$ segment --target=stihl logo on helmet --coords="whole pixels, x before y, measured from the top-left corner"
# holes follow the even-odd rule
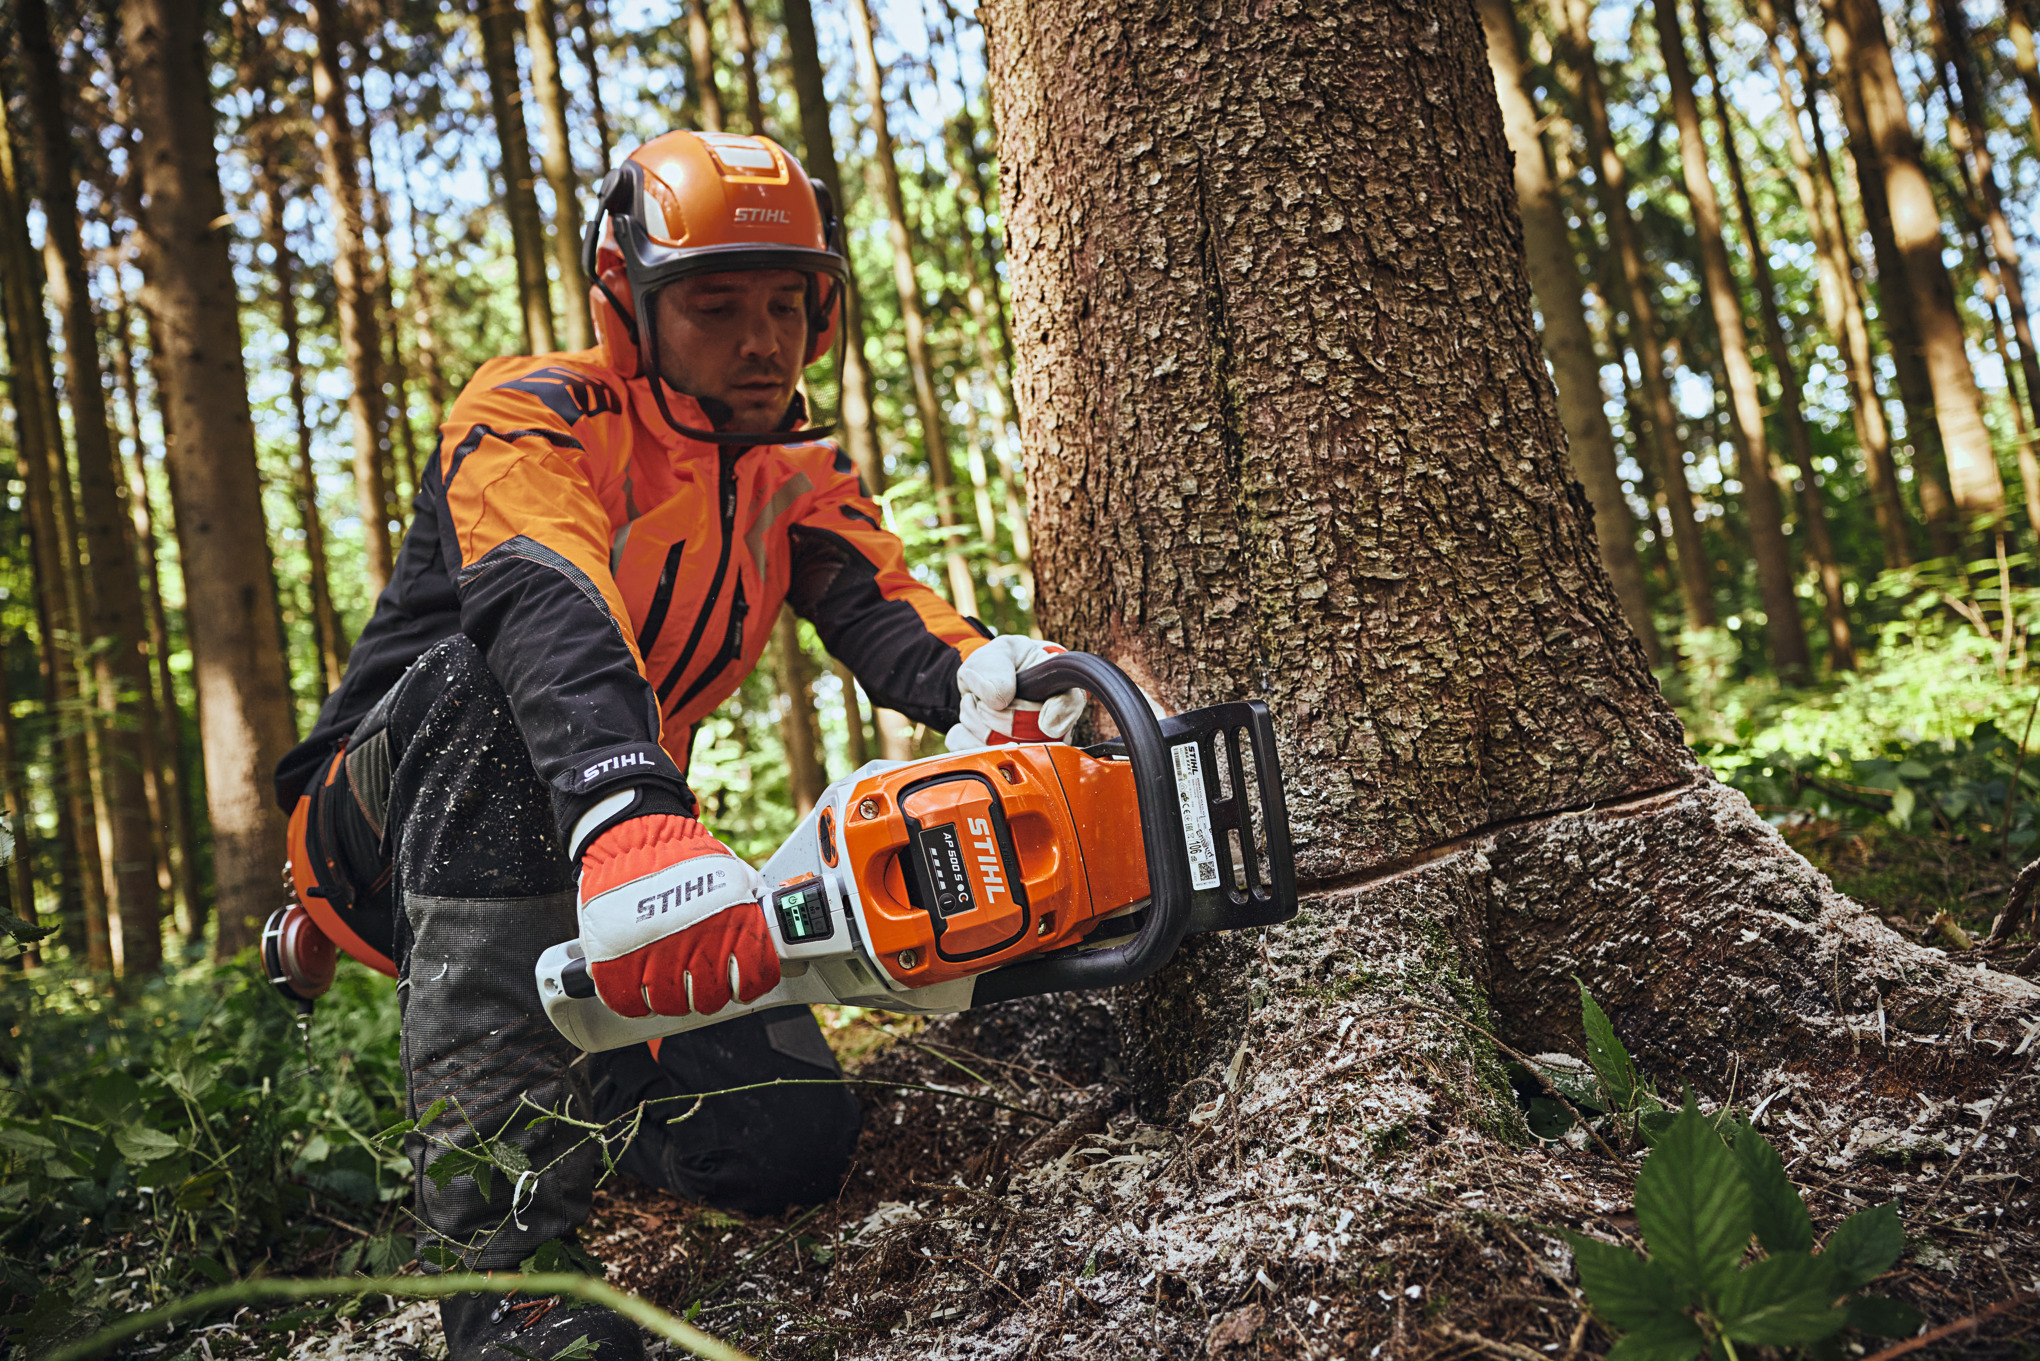
[[[786,210],[771,208],[740,208],[735,210],[734,217],[738,223],[790,223],[790,216]]]

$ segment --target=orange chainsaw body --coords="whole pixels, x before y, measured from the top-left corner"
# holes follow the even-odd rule
[[[914,763],[861,780],[844,807],[844,843],[872,956],[901,985],[917,988],[974,975],[1018,959],[1078,944],[1104,918],[1147,898],[1148,882],[1133,774],[1127,762],[1096,759],[1071,746],[1032,744],[953,755],[939,762]]]

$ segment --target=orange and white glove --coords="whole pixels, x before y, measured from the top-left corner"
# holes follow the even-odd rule
[[[764,880],[693,818],[666,813],[649,813],[619,822],[596,837],[581,854],[578,913],[580,940],[598,996],[609,1009],[625,1017],[711,1015],[735,1000],[751,1002],[778,985],[782,973],[761,902]]]
[[[1001,635],[971,653],[960,666],[957,679],[960,698],[959,721],[946,735],[947,750],[954,752],[976,750],[993,745],[1063,739],[1077,723],[1088,700],[1088,692],[1074,688],[1057,693],[1043,703],[1016,700],[1017,673],[1067,649],[1019,635]]]

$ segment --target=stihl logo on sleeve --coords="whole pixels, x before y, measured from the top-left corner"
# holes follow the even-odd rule
[[[649,756],[641,752],[628,752],[603,760],[585,768],[582,773],[583,782],[594,780],[600,776],[620,770],[633,767],[649,767],[654,764]]]
[[[984,890],[986,904],[990,904],[994,895],[1005,891],[1003,867],[989,821],[979,818],[970,818],[967,823],[972,839],[970,844],[976,853],[975,857],[979,878]]]
[[[747,224],[766,224],[771,223],[790,224],[790,216],[787,210],[772,208],[739,208],[734,211],[735,222]]]
[[[637,907],[637,917],[640,922],[668,912],[673,908],[717,892],[727,886],[729,879],[729,870],[717,869],[697,876],[656,894],[639,900]]]

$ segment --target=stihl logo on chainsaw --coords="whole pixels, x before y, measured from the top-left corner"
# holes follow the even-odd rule
[[[611,757],[585,768],[582,773],[583,782],[591,781],[602,775],[630,767],[650,767],[654,762],[642,752],[630,752]]]
[[[757,224],[772,223],[790,224],[790,217],[787,211],[783,209],[753,208],[737,208],[734,213],[735,221],[739,223]]]
[[[1007,892],[1003,874],[1003,866],[990,824],[986,819],[968,818],[968,829],[973,839],[969,843],[976,853],[975,858],[979,881],[984,891],[986,904],[990,905],[993,895]]]
[[[637,919],[644,921],[694,900],[707,897],[725,887],[728,882],[729,870],[719,869],[705,873],[665,891],[642,899],[637,903]]]

